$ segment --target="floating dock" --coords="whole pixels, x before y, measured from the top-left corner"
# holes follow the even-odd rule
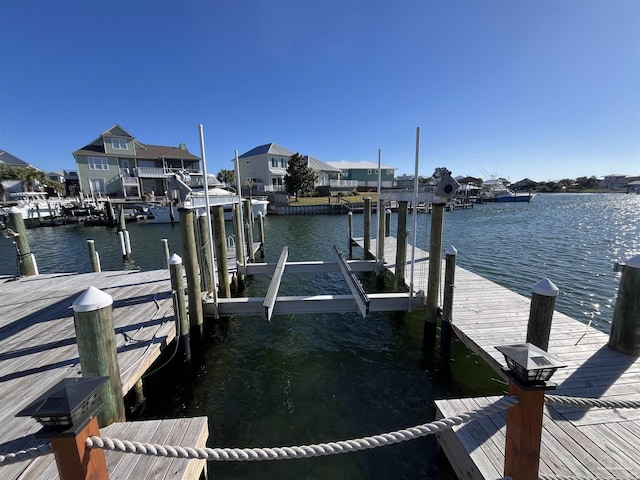
[[[0,455],[40,445],[44,442],[33,435],[42,428],[34,419],[14,415],[63,378],[81,377],[72,306],[76,298],[91,285],[113,297],[113,312],[123,396],[129,392],[176,335],[169,270],[148,271],[114,271],[80,274],[45,274],[13,280],[7,277],[0,278],[0,397],[3,405],[0,411]],[[208,436],[207,417],[116,423],[100,430],[102,435],[142,442],[176,444],[204,447]],[[205,461],[147,457],[105,451],[108,469],[113,478],[138,480],[148,478],[197,479],[205,466]],[[57,473],[53,453],[39,458],[0,467],[0,477],[4,480],[56,479]]]
[[[640,409],[611,409],[561,406],[545,404],[540,463],[540,475],[579,478],[640,478]],[[555,372],[551,380],[558,387],[552,394],[608,400],[640,400],[640,358],[619,353],[608,348],[608,335],[562,313],[554,311],[548,351],[568,366]],[[456,267],[453,306],[453,328],[459,339],[498,372],[507,365],[495,346],[525,342],[531,300],[460,267]],[[498,479],[503,477],[506,424],[506,411],[439,433],[439,442],[459,479]],[[493,403],[498,397],[437,400],[436,405],[439,418],[450,417]],[[420,265],[416,264],[415,290],[426,289],[428,273],[428,252],[417,248],[416,257]],[[391,260],[384,265],[393,272],[395,266],[396,238],[385,236],[385,258]],[[370,251],[376,252],[376,240],[371,238]],[[359,246],[363,247],[363,239],[355,239]],[[410,274],[408,260],[406,272]]]

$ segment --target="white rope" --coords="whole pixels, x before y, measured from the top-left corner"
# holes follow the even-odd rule
[[[613,408],[640,408],[640,401],[618,400],[607,400],[575,397],[556,395],[547,395],[545,397],[547,403],[570,406],[581,407]]]
[[[52,453],[52,449],[51,445],[47,443],[41,445],[16,452],[4,455],[0,455],[0,466],[7,465],[23,461],[29,460]]]
[[[399,443],[429,435],[490,415],[498,411],[517,405],[518,401],[517,396],[507,396],[498,400],[493,404],[452,417],[398,431],[356,439],[301,446],[265,448],[197,448],[152,444],[93,436],[86,439],[86,446],[90,448],[98,448],[127,453],[178,458],[203,459],[214,461],[254,461],[305,458],[351,452],[374,448]]]

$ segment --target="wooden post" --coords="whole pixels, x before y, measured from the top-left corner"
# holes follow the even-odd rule
[[[408,232],[407,228],[408,206],[408,201],[401,201],[398,208],[397,241],[395,266],[394,289],[396,291],[406,288],[405,277],[407,258],[407,242]]]
[[[347,215],[348,217],[348,243],[349,253],[350,257],[352,254],[353,248],[353,214],[350,210]]]
[[[94,240],[87,240],[87,243],[92,270],[94,272],[101,272],[101,267],[98,252],[96,252]]]
[[[626,262],[621,276],[616,303],[614,310],[612,325],[609,341],[609,347],[614,350],[623,353],[636,356],[640,355],[640,254]]]
[[[169,266],[173,299],[174,313],[176,320],[178,340],[183,357],[183,362],[185,369],[185,373],[188,378],[192,378],[192,360],[190,336],[190,322],[187,315],[182,266],[182,259],[178,254],[173,254],[169,261]]]
[[[449,363],[451,355],[452,323],[453,298],[455,285],[455,274],[457,251],[452,245],[446,251],[444,296],[443,303],[443,311],[441,327],[440,359],[444,362]]]
[[[170,202],[169,205],[169,209],[170,221],[171,225],[174,225],[175,223],[175,214],[174,207],[175,209],[173,202]]]
[[[161,239],[161,241],[164,253],[165,263],[165,268],[169,268],[170,253],[169,252],[168,240],[166,239]]]
[[[385,213],[385,228],[384,232],[385,232],[384,236],[388,238],[391,234],[391,210],[386,208]]]
[[[118,227],[118,231],[122,231],[126,230],[126,223],[124,211],[124,204],[121,204],[119,208],[119,214],[118,219],[119,223]]]
[[[231,298],[230,287],[230,283],[228,271],[226,240],[226,236],[223,205],[217,205],[213,207],[213,222],[214,244],[218,275],[218,280],[219,286],[218,291],[220,298]]]
[[[136,408],[143,404],[145,401],[143,383],[142,378],[139,378],[134,385],[133,389],[134,399],[134,408]]]
[[[91,286],[73,303],[75,329],[81,369],[83,377],[102,376],[109,376],[109,381],[101,388],[100,399],[105,404],[98,416],[100,427],[125,420],[125,411],[120,373],[117,355],[112,306],[112,297],[96,288]]]
[[[558,289],[550,280],[545,278],[536,283],[533,287],[533,293],[531,301],[526,341],[535,345],[543,350],[548,351],[549,338],[556,298],[558,294]]]
[[[121,205],[119,211],[119,224],[117,234],[119,241],[123,258],[128,259],[131,253],[131,249],[129,239],[129,234],[127,230],[126,225],[124,210],[124,205]]]
[[[425,326],[424,330],[423,343],[425,354],[425,358],[430,361],[435,345],[437,326],[437,321],[439,312],[438,301],[441,273],[444,215],[445,203],[433,204],[432,210],[431,229],[429,253],[429,267],[427,289]]]
[[[92,436],[100,436],[99,426],[97,418],[93,417],[85,427],[74,436],[58,436],[50,438],[51,447],[54,454],[60,480],[108,480],[109,476],[103,449],[91,449],[86,446],[86,439]]]
[[[371,197],[363,197],[364,205],[363,217],[364,231],[364,244],[365,256],[371,255],[370,249],[371,229]]]
[[[18,261],[21,275],[28,276],[32,276],[38,274],[35,258],[31,252],[28,240],[26,234],[26,230],[22,213],[17,207],[11,207],[9,210],[9,225],[16,235],[14,238],[18,249]]]
[[[210,238],[208,234],[207,214],[206,212],[197,217],[198,229],[198,237],[200,240],[198,248],[199,252],[198,258],[200,259],[200,276],[203,290],[206,290],[208,294],[212,293],[214,288],[212,276],[213,260],[211,257],[211,250],[208,243]]]
[[[114,210],[112,204],[110,200],[107,200],[105,206],[106,213],[108,225],[111,227],[115,225],[116,224],[116,220]]]
[[[235,241],[235,248],[236,262],[241,265],[245,266],[245,250],[243,228],[241,217],[242,204],[238,203],[233,205],[233,222]],[[237,272],[237,286],[238,290],[242,290],[244,286],[244,274],[240,274],[238,269]]]
[[[264,218],[262,212],[259,212],[258,215],[259,237],[261,258],[264,259],[264,244],[265,240],[264,227]]]
[[[545,387],[524,387],[518,384],[513,378],[509,380],[509,395],[518,395],[518,405],[509,408],[507,412],[506,439],[504,473],[504,477],[510,477],[514,480],[538,480],[540,455]]]
[[[252,209],[250,200],[243,200],[244,210],[246,214],[245,218],[245,222],[247,231],[247,244],[248,256],[251,262],[255,262],[255,254],[253,244],[253,230],[252,226],[253,222]]]
[[[194,215],[193,210],[185,208],[178,208],[179,213],[183,250],[185,260],[184,264],[187,280],[189,315],[191,328],[195,331],[194,335],[199,339],[203,336],[203,315],[202,304],[197,257],[194,228]]]

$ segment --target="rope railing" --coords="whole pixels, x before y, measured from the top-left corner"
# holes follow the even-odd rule
[[[86,446],[90,448],[97,448],[127,453],[175,458],[202,459],[213,461],[255,461],[306,458],[359,451],[399,443],[437,433],[470,422],[516,405],[518,401],[517,396],[506,396],[489,405],[456,416],[405,429],[387,433],[356,439],[310,445],[266,448],[198,448],[161,445],[92,436],[86,440]]]
[[[34,459],[52,453],[52,449],[51,444],[47,443],[38,446],[29,448],[25,450],[21,450],[16,452],[0,455],[0,466],[7,465],[23,461]]]
[[[579,407],[612,408],[640,408],[640,401],[620,400],[607,400],[556,395],[551,395],[547,394],[545,397],[546,402],[552,404]]]

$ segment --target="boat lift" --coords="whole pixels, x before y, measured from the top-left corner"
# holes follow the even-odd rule
[[[262,316],[269,322],[273,315],[321,313],[340,313],[357,312],[364,318],[369,318],[372,312],[406,311],[410,309],[423,309],[425,295],[421,292],[412,295],[408,292],[374,293],[367,293],[357,277],[356,272],[375,272],[384,267],[381,262],[373,260],[347,260],[335,245],[336,261],[288,262],[288,247],[284,246],[277,263],[252,263],[245,266],[237,264],[238,273],[248,275],[271,274],[272,278],[265,297],[217,298],[217,313],[221,316]],[[305,273],[318,274],[334,272],[341,272],[350,290],[350,294],[339,295],[333,294],[324,294],[293,296],[277,296],[284,272],[295,274]],[[214,303],[206,300],[203,304],[204,314],[214,315]]]

